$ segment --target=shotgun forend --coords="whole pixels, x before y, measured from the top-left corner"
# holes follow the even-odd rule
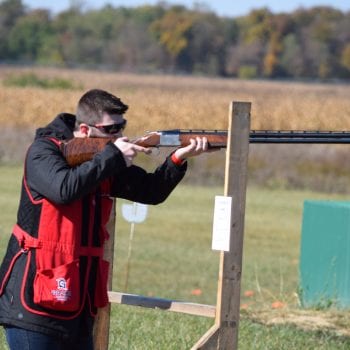
[[[346,143],[350,143],[350,131],[320,131],[298,130],[252,130],[250,133],[249,142],[252,143],[313,143],[317,144],[330,143],[339,144]],[[135,140],[136,143],[145,147],[176,147],[188,145],[191,138],[201,137],[205,137],[208,139],[209,147],[216,148],[221,148],[226,147],[228,134],[227,130],[189,130],[173,129],[154,132],[151,132],[140,138]]]

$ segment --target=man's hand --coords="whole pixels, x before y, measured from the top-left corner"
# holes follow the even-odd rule
[[[115,145],[122,153],[127,166],[128,167],[132,165],[133,161],[133,159],[137,156],[138,152],[142,152],[147,154],[151,154],[151,149],[136,145],[134,143],[130,143],[128,138],[126,137],[119,137],[114,143]]]
[[[180,160],[185,160],[185,159],[190,157],[197,156],[204,152],[208,152],[208,142],[206,137],[202,138],[198,137],[195,139],[190,139],[190,145],[180,148],[175,151],[175,156]]]

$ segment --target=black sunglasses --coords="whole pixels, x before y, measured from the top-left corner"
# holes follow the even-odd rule
[[[89,125],[98,129],[104,133],[109,134],[115,134],[125,129],[127,122],[127,121],[125,118],[122,122],[118,123],[111,124],[107,125],[98,125],[100,124],[93,125]]]

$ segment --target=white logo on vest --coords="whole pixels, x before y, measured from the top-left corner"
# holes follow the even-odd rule
[[[68,290],[66,278],[58,278],[56,279],[57,285],[57,289],[53,290],[51,290],[51,293],[58,301],[65,302],[71,298],[71,294],[72,294],[70,290]]]

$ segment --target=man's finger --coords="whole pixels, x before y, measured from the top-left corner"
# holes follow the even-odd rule
[[[146,154],[149,154],[153,151],[149,148],[143,147],[142,146],[134,145],[133,147],[136,152],[142,152]]]
[[[198,152],[202,147],[202,142],[201,138],[197,137],[196,138],[196,146],[195,151]]]
[[[206,151],[208,150],[208,141],[206,137],[203,137],[203,150]]]

